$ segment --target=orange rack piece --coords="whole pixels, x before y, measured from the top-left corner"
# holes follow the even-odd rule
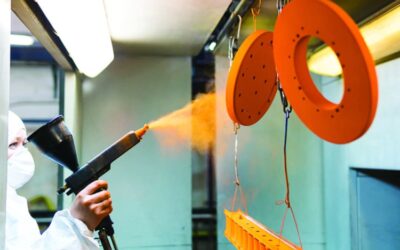
[[[225,235],[228,240],[238,249],[245,250],[273,250],[277,249],[282,250],[301,250],[302,248],[298,246],[279,236],[256,221],[249,216],[245,214],[240,210],[233,212],[224,209],[226,220],[226,224]]]

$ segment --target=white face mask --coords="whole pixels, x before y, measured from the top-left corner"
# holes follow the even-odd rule
[[[26,147],[22,147],[12,155],[8,160],[8,169],[7,182],[10,187],[17,189],[21,187],[30,180],[34,173],[35,167],[34,161],[32,156]]]

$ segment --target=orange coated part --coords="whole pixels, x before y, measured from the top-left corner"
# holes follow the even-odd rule
[[[146,133],[149,128],[149,125],[147,124],[146,123],[143,127],[135,131],[136,136],[137,136],[140,140],[145,133]]]
[[[377,79],[373,59],[361,35],[357,26],[345,12],[331,1],[325,0],[295,0],[287,4],[277,19],[274,34],[274,55],[282,86],[289,101],[297,114],[310,130],[323,139],[338,144],[351,142],[364,134],[370,126],[374,118],[377,106],[378,96]],[[323,41],[334,50],[341,64],[343,72],[344,91],[342,100],[338,104],[328,101],[318,90],[311,79],[306,61],[307,46],[310,37],[316,37]]]
[[[259,30],[250,35],[242,44],[239,49],[232,64],[228,77],[226,92],[226,101],[228,114],[233,121],[242,125],[249,126],[259,121],[263,116],[270,106],[276,94],[277,89],[276,80],[276,73],[272,45],[273,34],[270,32]]]
[[[268,250],[266,249],[273,250],[301,250],[302,248],[277,235],[273,232],[254,220],[249,216],[245,214],[241,211],[233,212],[226,210],[224,210],[226,221],[225,235],[228,240],[238,249],[245,250]]]

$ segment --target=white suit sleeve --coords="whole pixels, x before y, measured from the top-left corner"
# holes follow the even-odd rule
[[[85,224],[71,215],[68,210],[63,210],[56,213],[48,229],[41,235],[36,221],[29,214],[26,198],[18,195],[13,188],[7,188],[6,231],[6,250],[98,250],[99,246],[97,242],[93,237],[93,232],[89,230]]]
[[[89,230],[85,224],[81,221],[75,218],[70,214],[69,210],[63,210],[56,213],[48,229],[43,233],[38,241],[36,241],[32,247],[32,249],[45,250],[45,249],[60,250],[74,249],[75,250],[96,250],[100,248],[97,242],[93,237],[93,232]]]

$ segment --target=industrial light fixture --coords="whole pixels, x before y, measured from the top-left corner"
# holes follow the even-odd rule
[[[378,61],[400,51],[400,5],[397,6],[367,23],[360,28],[361,33],[375,61]],[[342,73],[342,69],[336,55],[328,45],[311,56],[308,61],[308,66],[310,71],[317,74],[336,77]]]
[[[216,47],[217,43],[214,41],[213,41],[208,45],[207,50],[211,51],[215,51],[214,50]]]
[[[10,40],[10,44],[12,45],[19,46],[30,46],[34,44],[35,40],[32,36],[19,34],[11,34]]]
[[[109,32],[103,0],[61,0],[57,1],[51,0],[37,0],[38,4],[60,39],[80,72],[90,77],[95,77],[108,66],[114,57],[111,39]]]

